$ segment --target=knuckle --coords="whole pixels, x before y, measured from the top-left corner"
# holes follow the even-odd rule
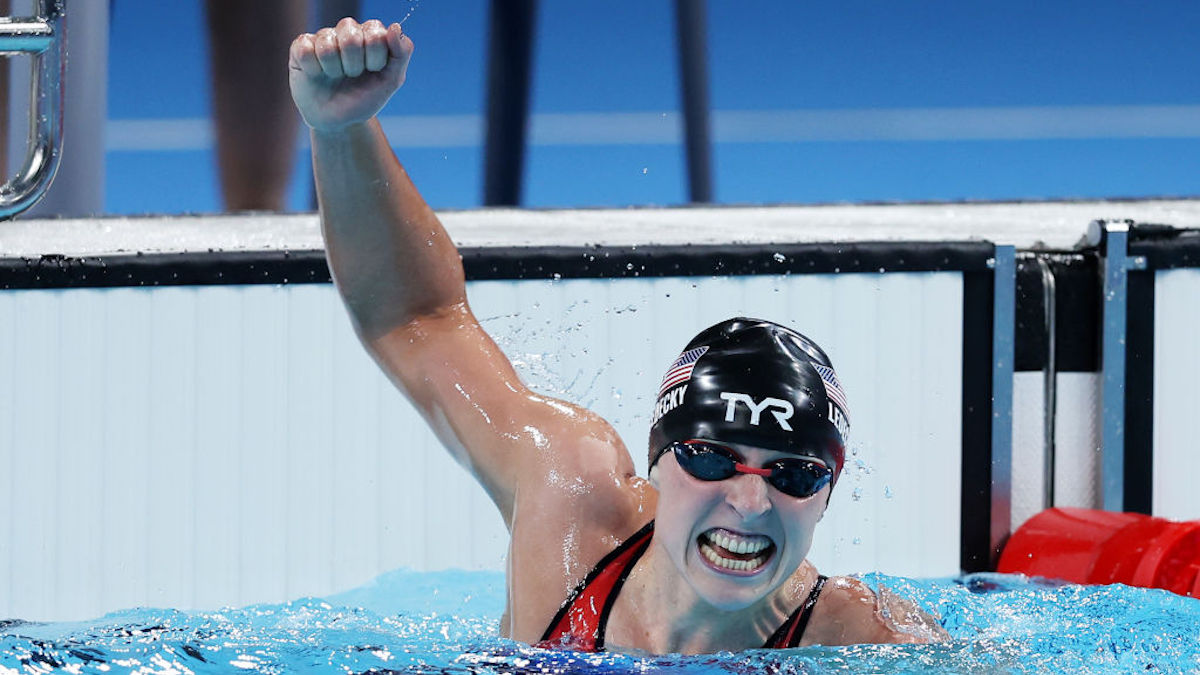
[[[326,33],[324,28],[322,31],[318,32],[313,42],[318,55],[336,50],[337,46],[337,41],[336,34],[331,30]]]

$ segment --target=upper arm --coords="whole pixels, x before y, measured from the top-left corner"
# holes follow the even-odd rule
[[[919,607],[912,601],[896,594],[886,587],[881,586],[877,595],[876,608],[877,620],[881,629],[892,638],[887,642],[904,643],[925,643],[942,641],[949,639],[949,635],[937,620]]]
[[[847,577],[838,577],[832,580],[833,592],[818,603],[817,610],[821,615],[819,634],[813,636],[816,642],[833,645],[937,642],[948,639],[948,635],[935,618],[922,610],[913,602],[896,594],[884,587],[877,593],[861,580]]]
[[[617,434],[606,421],[588,410],[530,391],[520,380],[507,357],[481,327],[464,302],[413,319],[366,343],[369,351],[414,404],[452,455],[481,482],[510,524],[517,485],[523,480],[543,481],[554,472],[574,476],[604,473],[633,476],[633,463]]]

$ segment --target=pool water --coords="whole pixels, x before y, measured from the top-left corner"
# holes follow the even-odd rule
[[[915,580],[877,575],[864,576],[867,582],[911,598],[939,617],[954,641],[936,645],[874,645],[685,656],[594,655],[541,650],[497,637],[496,623],[503,609],[504,581],[501,573],[455,571],[432,573],[390,572],[361,588],[326,598],[204,612],[140,608],[113,613],[92,621],[65,623],[0,622],[0,673],[225,673],[241,671],[268,673],[649,673],[993,673],[1200,672],[1200,600],[1125,586],[1087,587],[1026,580],[1020,577],[986,574],[953,579]]]

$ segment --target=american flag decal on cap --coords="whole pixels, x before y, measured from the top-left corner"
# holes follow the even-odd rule
[[[657,396],[662,396],[668,389],[689,379],[697,361],[710,348],[707,346],[701,346],[683,353],[670,367],[664,376]]]
[[[811,364],[821,378],[824,384],[827,398],[838,406],[846,417],[849,418],[847,399],[833,368],[814,363]]]

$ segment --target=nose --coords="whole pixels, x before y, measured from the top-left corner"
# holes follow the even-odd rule
[[[762,515],[772,508],[768,493],[768,486],[764,478],[758,475],[746,474],[739,474],[723,481],[726,485],[726,502],[746,520]]]

